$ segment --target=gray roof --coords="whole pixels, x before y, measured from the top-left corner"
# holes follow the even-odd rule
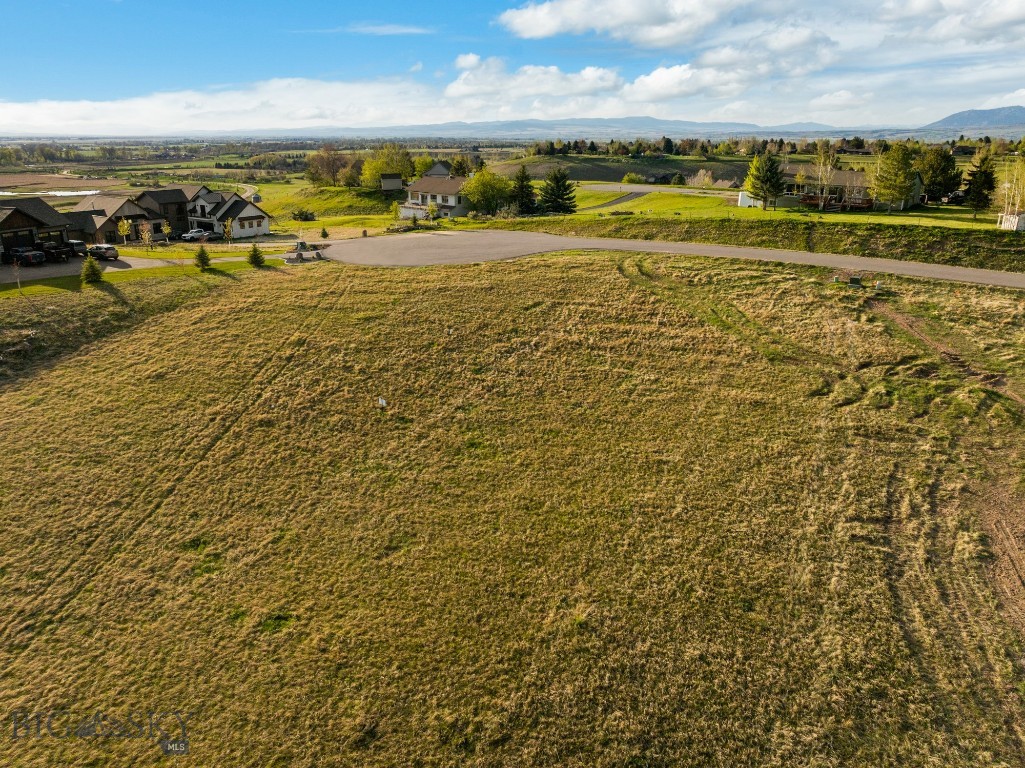
[[[63,227],[68,225],[68,219],[39,197],[27,197],[25,198],[0,198],[0,208],[16,210],[38,221],[46,227],[51,228]]]
[[[833,175],[830,182],[830,187],[868,187],[870,183],[867,173],[859,171],[838,169],[833,171]],[[785,177],[794,180],[799,172],[803,172],[806,179],[806,183],[815,185],[817,177],[814,165],[805,163],[788,165],[783,166],[782,170]]]
[[[75,206],[74,211],[98,211],[110,217],[125,206],[129,206],[128,216],[148,216],[147,212],[128,197],[118,196],[97,195],[85,198]],[[130,211],[133,207],[136,211]]]
[[[217,215],[217,220],[222,223],[229,218],[235,219],[248,207],[249,203],[243,200],[236,200]]]
[[[97,231],[97,219],[103,220],[107,216],[101,211],[79,211],[75,210],[64,214],[70,223],[70,228],[75,231],[80,231],[91,235]]]
[[[187,203],[190,199],[184,190],[180,188],[163,188],[165,189],[146,190],[137,197],[147,196],[159,204],[180,203]]]

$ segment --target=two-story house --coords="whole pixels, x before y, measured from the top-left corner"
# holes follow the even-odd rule
[[[469,212],[468,202],[461,192],[462,187],[468,179],[464,177],[442,176],[431,176],[425,175],[407,188],[407,201],[400,206],[400,218],[407,219],[417,218],[426,219],[433,205],[436,209],[438,218],[448,218],[464,216]]]

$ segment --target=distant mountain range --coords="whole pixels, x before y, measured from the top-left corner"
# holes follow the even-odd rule
[[[969,110],[956,113],[923,127],[927,130],[955,130],[960,131],[1013,128],[1020,130],[1025,126],[1025,106],[1012,106],[1008,107],[985,110]]]
[[[255,139],[288,138],[328,139],[332,138],[486,140],[526,141],[557,138],[598,140],[670,137],[676,139],[684,137],[718,139],[733,137],[785,138],[789,139],[854,136],[894,139],[913,137],[936,141],[955,139],[960,135],[1000,137],[1018,139],[1025,135],[1025,107],[1014,106],[988,110],[970,110],[957,113],[920,128],[899,127],[895,128],[860,126],[837,127],[815,122],[800,122],[771,126],[740,122],[703,122],[680,120],[668,120],[645,116],[618,118],[587,118],[552,120],[529,119],[485,122],[452,122],[433,124],[355,128],[327,127],[249,131],[204,131],[190,132],[173,138],[251,138]]]
[[[781,125],[765,126],[743,122],[705,122],[661,119],[645,116],[618,118],[585,118],[554,120],[532,119],[484,122],[465,122],[361,128],[330,127],[281,131],[263,131],[246,135],[261,136],[380,138],[410,139],[414,138],[504,140],[522,141],[562,138],[584,138],[597,140],[672,137],[697,137],[715,139],[740,136],[799,138],[834,137],[860,135],[867,138],[901,138],[913,136],[934,140],[956,139],[960,134],[1015,138],[1025,136],[1025,107],[1010,107],[992,110],[975,110],[960,112],[920,128],[852,127],[839,127],[813,122],[798,122]]]

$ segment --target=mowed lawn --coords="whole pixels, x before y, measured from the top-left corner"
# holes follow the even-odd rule
[[[0,689],[5,710],[71,707],[75,712],[192,710],[189,764],[232,766],[796,766],[1013,766],[1023,762],[1022,652],[1013,586],[997,588],[1003,555],[990,544],[986,501],[999,491],[1008,511],[1022,508],[1025,315],[1020,293],[892,279],[878,305],[819,270],[667,256],[572,253],[482,265],[390,271],[326,263],[289,271],[244,272],[239,279],[0,384],[0,589]],[[152,765],[163,760],[153,740],[0,739],[0,763],[7,765]],[[0,325],[46,315],[70,295],[0,303]],[[131,303],[141,280],[108,299]],[[108,298],[88,293],[90,312]]]

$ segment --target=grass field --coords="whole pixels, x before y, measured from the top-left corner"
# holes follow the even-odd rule
[[[125,285],[122,295],[93,290],[0,304],[0,327],[74,323],[83,331],[54,357],[13,369],[0,391],[0,447],[14,471],[0,474],[0,685],[8,710],[153,708],[195,710],[189,741],[195,764],[243,766],[394,765],[669,766],[1011,766],[1023,763],[1021,591],[996,523],[1022,540],[1025,312],[1019,293],[892,279],[890,295],[875,298],[831,284],[825,271],[677,257],[573,253],[464,267],[376,270],[332,264],[218,277],[215,288],[183,277]],[[156,764],[160,753],[147,739],[94,741],[0,739],[0,763],[19,766]]]
[[[716,179],[734,179],[742,181],[746,174],[749,160],[745,158],[720,158],[707,160],[696,158],[664,157],[624,157],[567,155],[563,156],[532,156],[491,163],[490,168],[496,172],[510,177],[515,175],[521,165],[525,165],[533,178],[540,179],[556,167],[565,168],[571,179],[581,181],[620,182],[627,173],[635,173],[645,176],[681,173],[685,176],[695,175],[699,170],[709,170]]]

